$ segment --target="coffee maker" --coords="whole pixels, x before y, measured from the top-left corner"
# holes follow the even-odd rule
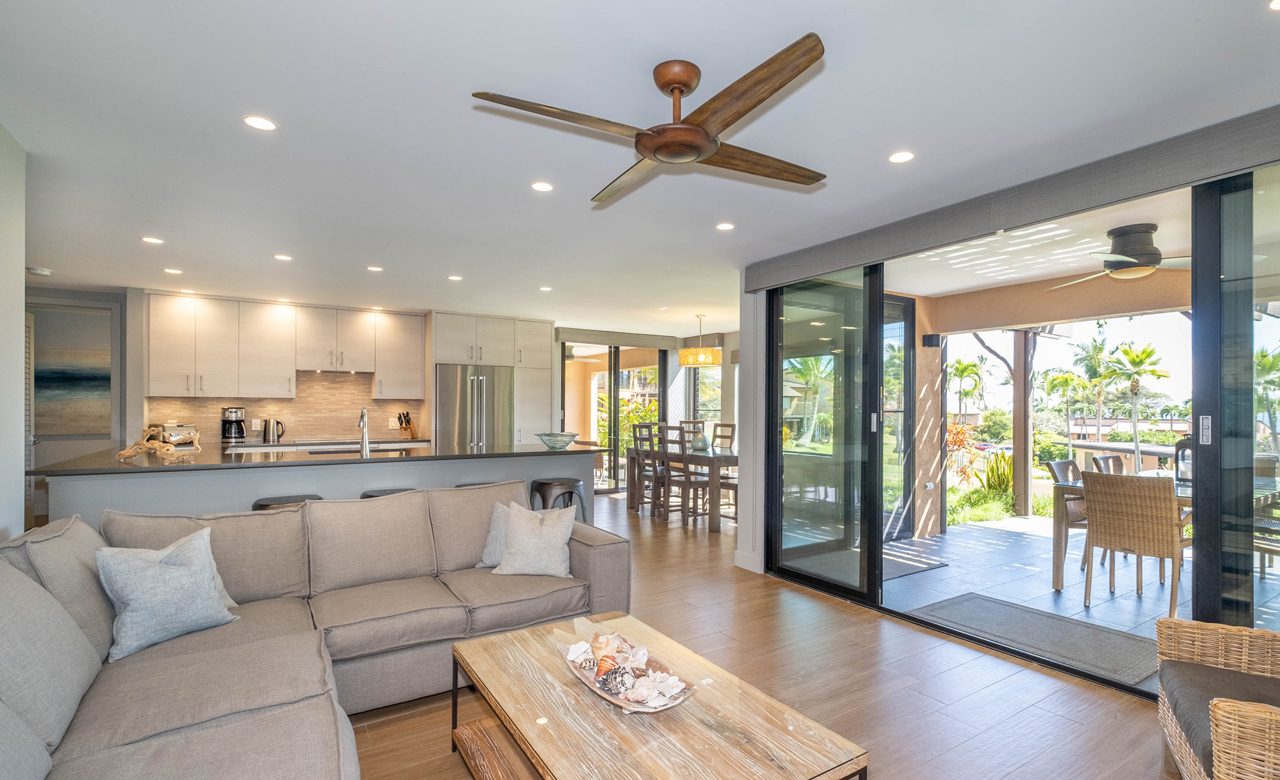
[[[223,444],[244,444],[246,439],[245,416],[245,407],[222,407],[221,440]]]

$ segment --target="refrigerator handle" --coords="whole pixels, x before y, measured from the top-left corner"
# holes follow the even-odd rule
[[[469,427],[471,439],[469,443],[473,449],[476,444],[475,405],[476,391],[475,387],[476,381],[476,376],[468,376],[469,385],[468,392],[470,409],[472,413],[472,419]]]
[[[482,447],[487,445],[487,396],[485,378],[482,374],[479,378],[481,391],[480,416],[481,420],[480,439],[480,443]]]

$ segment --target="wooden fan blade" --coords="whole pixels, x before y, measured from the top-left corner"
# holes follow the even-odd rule
[[[640,183],[645,177],[664,164],[647,158],[644,158],[628,169],[592,198],[592,202],[604,202],[614,197],[627,189]]]
[[[720,134],[794,79],[822,57],[825,48],[817,34],[809,33],[773,56],[708,100],[682,120],[700,126],[714,137]]]
[[[809,185],[815,184],[825,178],[824,174],[775,158],[737,146],[721,143],[717,152],[710,157],[698,162],[711,166],[783,181]]]
[[[567,110],[488,92],[475,92],[473,97],[552,118],[633,139],[638,135],[648,133],[647,130]]]
[[[1108,271],[1104,271],[1087,276],[1050,288],[1049,291],[1056,290],[1096,278],[1107,275]]]

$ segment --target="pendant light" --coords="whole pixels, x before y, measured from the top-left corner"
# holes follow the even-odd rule
[[[722,362],[722,353],[718,347],[702,347],[702,320],[707,315],[699,314],[695,315],[699,320],[699,346],[695,348],[680,348],[679,353],[679,366],[686,367],[720,366]]]

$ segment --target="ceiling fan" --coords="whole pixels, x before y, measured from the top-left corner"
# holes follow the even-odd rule
[[[676,60],[662,62],[654,68],[653,77],[659,89],[673,99],[673,122],[643,129],[567,110],[488,92],[472,93],[476,98],[633,139],[636,151],[644,157],[593,197],[593,202],[604,202],[637,184],[648,174],[665,164],[699,163],[787,182],[811,185],[825,178],[824,174],[750,150],[720,142],[718,136],[818,61],[825,51],[818,35],[809,33],[776,54],[682,118],[680,101],[695,90],[700,80],[700,69],[691,62]]]
[[[1153,223],[1141,223],[1117,227],[1106,233],[1112,244],[1109,252],[1090,252],[1091,256],[1103,260],[1103,271],[1050,288],[1055,290],[1103,276],[1109,276],[1116,279],[1138,279],[1154,273],[1164,262],[1189,264],[1190,256],[1165,258],[1154,244],[1153,236],[1159,227]]]

